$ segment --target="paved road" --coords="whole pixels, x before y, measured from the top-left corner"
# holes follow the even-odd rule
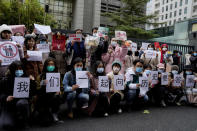
[[[153,107],[149,108],[150,114],[145,114],[144,115],[143,110],[135,111],[125,112],[122,114],[116,114],[105,118],[105,117],[98,118],[94,117],[84,117],[76,118],[73,120],[65,120],[64,124],[59,124],[53,125],[49,127],[32,127],[34,128],[27,130],[30,131],[197,131],[197,108],[195,107],[187,107],[185,106],[181,107],[177,107],[173,106],[162,109],[164,108],[159,108]]]

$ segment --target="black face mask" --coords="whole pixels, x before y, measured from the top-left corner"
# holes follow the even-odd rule
[[[131,56],[132,55],[132,51],[128,51],[127,55]]]

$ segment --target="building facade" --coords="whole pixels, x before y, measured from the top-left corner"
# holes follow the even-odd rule
[[[146,30],[150,30],[162,27],[174,26],[176,22],[184,21],[189,19],[196,18],[197,16],[197,0],[149,0],[146,7],[146,15],[156,14],[156,18],[152,20],[152,22],[157,23],[162,23],[158,26],[148,25],[146,25]]]

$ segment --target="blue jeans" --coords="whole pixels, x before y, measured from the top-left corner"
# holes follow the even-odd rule
[[[133,104],[135,100],[136,101],[138,98],[139,100],[139,90],[137,89],[131,89],[127,91],[126,94],[126,100],[128,104]],[[143,101],[146,102],[148,101],[148,96],[146,95],[144,96],[142,96]]]
[[[76,91],[72,91],[74,92],[70,92],[67,94],[67,98],[66,96],[68,107],[68,111],[71,112],[72,111],[73,103],[77,96],[77,98],[79,103],[79,104],[83,106],[84,105],[88,105],[89,98],[89,94],[83,93],[83,92],[78,95],[79,96],[76,95]]]

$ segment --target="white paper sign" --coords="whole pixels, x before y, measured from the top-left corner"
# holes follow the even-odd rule
[[[37,34],[48,34],[52,32],[51,29],[51,27],[49,26],[44,25],[34,24],[34,26],[37,32]]]
[[[131,45],[132,52],[133,51],[137,51],[137,44],[133,42]]]
[[[46,75],[46,79],[48,82],[46,86],[46,92],[59,92],[60,90],[60,73],[47,73]]]
[[[26,60],[31,61],[42,61],[42,51],[31,51],[27,50],[27,55],[30,57]]]
[[[114,75],[114,89],[117,90],[124,90],[124,76],[122,75]]]
[[[82,35],[80,34],[70,34],[69,36],[69,40],[72,41],[82,41]]]
[[[100,37],[104,37],[108,35],[109,29],[110,28],[103,27],[99,27],[97,32],[97,36]]]
[[[88,88],[88,80],[87,71],[76,71],[76,82],[80,89],[81,88]]]
[[[195,76],[193,75],[187,75],[186,78],[186,87],[194,87],[195,81],[194,82]]]
[[[16,41],[15,42],[20,44],[21,45],[25,44],[24,43],[24,39],[25,40],[23,36],[12,36],[12,41]]]
[[[152,59],[156,58],[156,51],[146,50],[145,53],[145,57],[151,59],[152,57]]]
[[[50,48],[49,44],[38,44],[36,45],[39,50],[39,51],[46,52],[44,53],[50,52]]]
[[[149,44],[150,44],[152,43],[148,43],[142,42],[142,47],[140,47],[144,50],[147,50]]]
[[[158,71],[151,71],[151,76],[152,84],[157,84],[158,82]]]
[[[142,96],[146,95],[147,92],[149,88],[149,82],[147,77],[139,77],[140,91],[140,95]]]
[[[21,77],[16,77],[14,83],[14,90],[13,94],[14,98],[29,98],[29,92],[30,84],[30,80],[27,76],[27,78]]]
[[[5,41],[7,42],[0,42],[0,60],[2,61],[2,65],[10,65],[13,61],[18,60],[20,60],[18,48],[16,45],[17,44],[9,41]]]
[[[118,40],[123,40],[123,41],[127,40],[127,36],[125,31],[115,31],[115,38]]]
[[[166,72],[164,73],[162,73],[161,76],[161,85],[168,85],[168,73]]]
[[[176,87],[181,87],[182,80],[182,76],[180,75],[176,75],[178,74],[174,75],[174,79],[173,86]]]
[[[107,76],[99,76],[99,90],[98,88],[99,92],[109,92],[109,80]]]

